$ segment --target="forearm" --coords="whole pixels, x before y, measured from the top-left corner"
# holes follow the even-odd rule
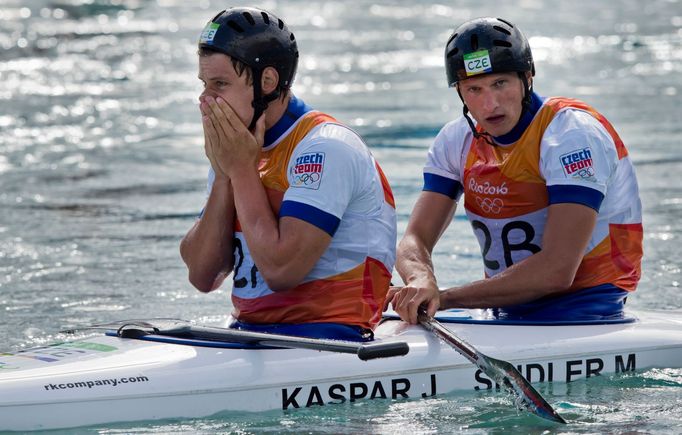
[[[198,289],[205,292],[215,289],[231,271],[233,266],[233,242],[235,211],[233,194],[229,181],[215,180],[202,216],[188,232],[181,243],[180,250],[181,256],[189,270],[189,280]]]
[[[425,288],[438,288],[431,257],[431,253],[428,248],[414,237],[406,236],[399,242],[396,264],[396,269],[401,277],[406,286],[420,287]]]
[[[290,252],[290,247],[285,243],[280,230],[280,223],[271,206],[267,194],[258,174],[254,169],[244,169],[234,176],[235,207],[240,218],[241,228],[250,252],[259,271],[272,290],[279,290],[282,286],[286,287],[289,283],[281,283],[281,277],[286,275],[290,264],[297,256],[295,252]]]
[[[529,302],[544,297],[567,291],[572,285],[596,223],[597,212],[586,206],[568,203],[550,205],[542,245],[542,250],[513,265],[491,278],[450,289],[440,295],[441,306],[445,308],[461,307],[466,308],[478,308],[501,307]]]
[[[432,252],[437,242],[451,221],[456,209],[456,202],[443,194],[425,191],[420,194],[407,227],[405,234],[399,244],[397,252],[396,269],[407,286],[434,289],[438,288],[432,261]]]
[[[442,309],[455,308],[484,308],[501,307],[529,302],[547,296],[565,291],[569,288],[575,275],[575,269],[567,269],[560,259],[553,259],[546,253],[542,251],[510,267],[493,277],[472,282],[462,286],[447,289],[440,294],[440,304]]]

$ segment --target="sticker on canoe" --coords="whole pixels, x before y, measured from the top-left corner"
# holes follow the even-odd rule
[[[77,341],[75,342],[67,342],[41,347],[34,348],[14,353],[0,353],[0,357],[13,357],[30,359],[45,362],[54,362],[62,360],[69,357],[105,352],[110,352],[118,349],[113,346],[83,341]]]
[[[283,410],[315,406],[323,406],[327,404],[339,404],[347,401],[354,402],[361,399],[392,399],[418,397],[426,398],[437,394],[437,380],[435,374],[429,374],[428,382],[413,385],[414,379],[402,378],[395,378],[385,381],[377,380],[373,382],[342,382],[324,386],[320,385],[304,386],[297,386],[293,388],[285,388],[281,390]]]
[[[94,343],[82,341],[76,342],[68,342],[59,344],[59,346],[64,347],[91,350],[101,352],[110,352],[118,349],[113,346],[98,343]]]
[[[106,379],[102,379],[79,381],[64,383],[60,383],[56,384],[52,383],[44,385],[44,389],[47,391],[73,389],[86,388],[90,389],[94,387],[105,386],[113,387],[120,386],[131,383],[149,382],[149,378],[146,376],[131,376],[129,377],[114,378]]]
[[[602,372],[609,373],[622,373],[636,371],[636,353],[631,353],[626,356],[617,354],[613,356],[613,359],[597,357],[592,358],[569,360],[562,362],[528,363],[516,366],[519,372],[530,382],[564,382],[569,383],[576,380],[589,378],[595,376],[600,376]],[[495,388],[500,389],[499,385],[489,378],[479,369],[474,376],[478,385],[474,387],[475,391]]]
[[[7,363],[0,361],[0,370],[15,370],[21,368],[17,366],[13,366]],[[4,354],[0,354],[0,356],[6,355]]]
[[[430,374],[420,380],[404,377],[362,382],[341,382],[332,384],[302,385],[281,389],[281,406],[283,410],[352,402],[359,400],[425,398],[438,395],[437,374]],[[570,382],[580,379],[598,376],[602,373],[622,373],[636,371],[636,353],[630,353],[626,355],[615,354],[608,357],[599,357],[571,360],[521,364],[516,367],[529,382]],[[499,389],[500,387],[479,369],[474,372],[475,383],[474,390]]]

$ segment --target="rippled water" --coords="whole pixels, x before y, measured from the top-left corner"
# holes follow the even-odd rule
[[[223,2],[166,0],[5,0],[0,5],[0,343],[3,349],[17,349],[51,341],[56,331],[71,326],[132,317],[178,317],[207,322],[223,321],[230,311],[228,292],[201,295],[188,284],[177,246],[202,206],[206,169],[196,98],[200,92],[195,51],[196,38],[205,21],[227,5]],[[443,43],[454,26],[475,16],[498,15],[517,23],[530,39],[537,65],[536,90],[542,95],[565,95],[584,99],[602,111],[618,129],[636,162],[645,213],[645,262],[640,288],[628,303],[635,308],[680,309],[682,219],[681,152],[682,3],[672,0],[602,2],[582,0],[524,0],[501,5],[493,1],[424,2],[398,1],[311,1],[293,0],[256,3],[281,15],[295,32],[302,55],[294,91],[314,107],[331,113],[356,128],[365,137],[393,184],[399,211],[399,232],[403,231],[421,185],[421,169],[427,148],[440,127],[462,109],[455,92],[446,88],[442,65]],[[417,402],[371,402],[286,413],[238,414],[200,420],[100,427],[86,432],[116,433],[307,432],[347,433],[438,432],[499,433],[555,430],[514,411],[506,397],[471,393]],[[576,382],[563,389],[542,390],[573,423],[569,432],[682,432],[682,371],[651,371],[636,376]],[[462,283],[481,276],[480,254],[465,219],[460,213],[434,254],[441,285]]]

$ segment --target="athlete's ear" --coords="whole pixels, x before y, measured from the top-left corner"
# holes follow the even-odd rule
[[[278,73],[276,69],[272,67],[268,67],[264,69],[262,75],[261,84],[262,90],[265,95],[269,94],[275,90],[279,81],[279,77]]]
[[[530,71],[526,71],[525,73],[528,84],[528,89],[529,91],[531,87],[532,89],[533,81],[533,76],[531,72]]]

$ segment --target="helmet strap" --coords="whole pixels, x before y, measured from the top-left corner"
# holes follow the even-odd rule
[[[479,132],[473,122],[469,115],[469,111],[467,106],[462,96],[458,86],[457,88],[457,92],[463,104],[463,114],[473,134],[474,138],[478,139],[482,138],[486,142],[492,146],[497,146],[497,144],[492,140],[492,136],[488,133],[484,131]]]
[[[267,95],[263,95],[261,86],[262,74],[262,70],[260,69],[252,68],[254,98],[252,102],[252,106],[254,109],[253,117],[249,126],[248,130],[253,132],[258,120],[271,102],[277,99],[280,95],[279,88]]]
[[[530,85],[526,76],[525,72],[518,71],[518,75],[522,82],[524,89],[524,96],[522,102],[522,107],[521,118],[525,112],[530,109],[531,103],[531,96],[533,91],[532,88],[532,82]]]

